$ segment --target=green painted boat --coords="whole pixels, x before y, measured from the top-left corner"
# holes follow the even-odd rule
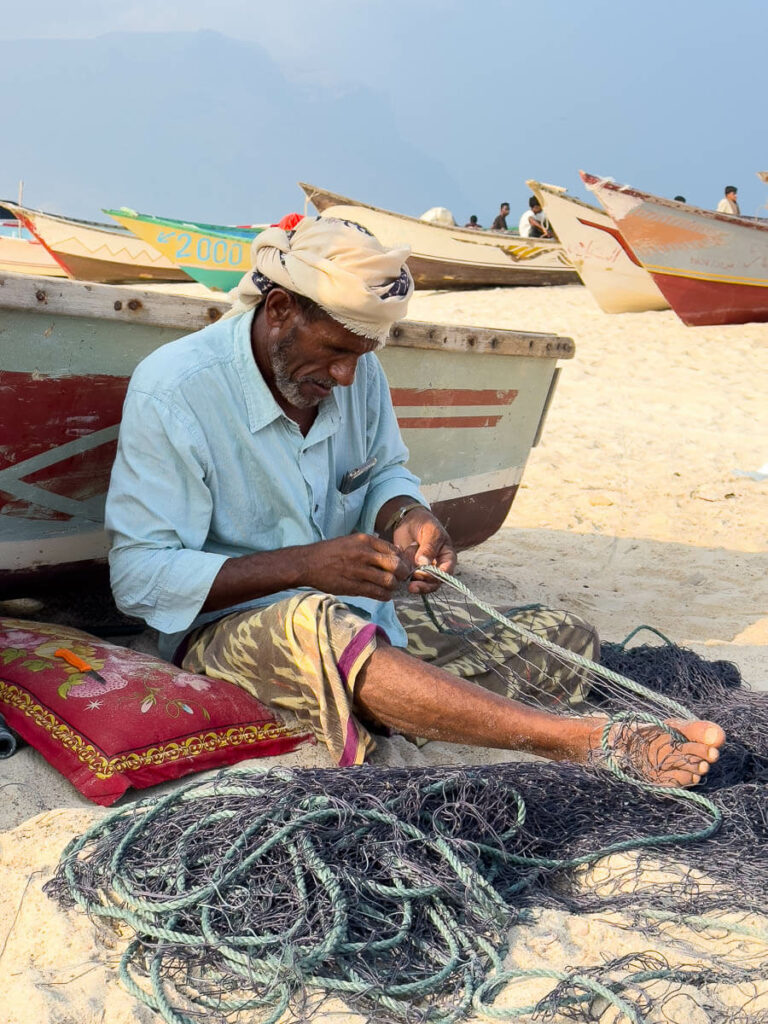
[[[195,280],[212,289],[226,291],[236,286],[242,277],[251,268],[250,247],[252,241],[264,226],[242,227],[226,226],[184,221],[141,214],[127,208],[113,210],[107,209],[103,211],[141,240],[146,242]]]

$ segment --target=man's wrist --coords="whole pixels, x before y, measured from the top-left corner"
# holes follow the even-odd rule
[[[382,533],[386,535],[391,535],[401,524],[409,513],[417,509],[421,509],[425,511],[429,511],[421,502],[413,501],[412,502],[401,504],[387,521],[383,529]]]

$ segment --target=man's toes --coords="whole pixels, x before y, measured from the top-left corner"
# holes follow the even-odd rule
[[[691,742],[696,742],[715,749],[719,748],[725,741],[725,733],[720,726],[710,721],[699,720],[685,723],[675,723],[680,732]]]
[[[671,788],[676,787],[685,788],[697,785],[700,781],[700,777],[697,773],[680,769],[682,770],[662,771],[656,781],[658,785]]]

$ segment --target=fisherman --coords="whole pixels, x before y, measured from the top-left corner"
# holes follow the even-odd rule
[[[491,230],[498,231],[506,231],[508,230],[506,218],[509,214],[510,210],[510,206],[508,202],[501,202],[499,213],[494,219],[491,226]]]
[[[722,213],[739,216],[740,214],[740,208],[737,199],[737,187],[732,185],[726,185],[724,191],[724,197],[718,203],[717,212]]]
[[[118,606],[161,632],[161,652],[188,670],[235,682],[277,711],[288,709],[321,740],[339,765],[361,764],[374,747],[373,733],[385,729],[420,738],[528,751],[551,758],[586,762],[601,741],[603,720],[551,714],[515,700],[519,693],[467,657],[456,637],[439,633],[414,604],[398,618],[391,598],[401,587],[414,596],[433,592],[439,583],[417,569],[430,564],[452,573],[457,557],[445,527],[431,511],[409,469],[383,371],[374,353],[385,344],[393,323],[404,316],[413,288],[405,248],[387,249],[363,228],[343,220],[306,217],[291,231],[267,228],[253,241],[253,270],[242,278],[231,314],[209,327],[157,349],[137,367],[129,386],[107,504],[112,586]],[[716,758],[723,731],[710,722],[681,723],[687,742],[681,746],[660,730],[649,745],[648,777],[670,784],[693,785]],[[590,657],[598,653],[595,631],[574,616],[543,609],[517,614],[537,634]],[[526,669],[534,687],[540,653],[511,638],[503,642],[509,668]],[[543,686],[554,682],[572,696],[579,688],[579,671],[539,664]],[[659,765],[670,748],[677,754],[673,767]]]
[[[474,215],[470,215],[469,221],[464,225],[466,229],[467,228],[478,229],[479,231],[483,227],[478,223],[478,219],[477,215],[472,214]]]
[[[518,232],[521,237],[537,238],[542,237],[552,238],[552,234],[540,203],[536,196],[530,196],[528,204],[528,209],[524,211],[519,220]]]

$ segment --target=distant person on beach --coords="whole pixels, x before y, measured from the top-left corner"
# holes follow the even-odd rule
[[[739,216],[740,210],[737,198],[737,187],[732,185],[726,185],[724,192],[724,196],[719,202],[717,208],[717,212]]]
[[[687,201],[685,197],[681,195],[677,195],[674,197],[674,201],[680,202],[682,203],[686,203]]]
[[[552,234],[542,208],[536,196],[530,196],[528,205],[528,209],[524,211],[519,220],[519,235],[523,237],[534,238],[544,237],[551,238]]]
[[[500,206],[500,211],[492,223],[491,230],[500,231],[507,231],[508,229],[506,219],[510,211],[510,204],[504,201]]]
[[[253,241],[251,270],[241,279],[232,309],[219,322],[156,349],[137,366],[128,389],[107,502],[111,582],[118,607],[160,631],[161,652],[186,670],[238,684],[279,714],[287,709],[326,746],[335,764],[361,765],[375,748],[375,732],[392,731],[413,737],[530,753],[584,764],[600,758],[607,718],[553,713],[518,698],[543,690],[567,711],[583,692],[583,672],[513,631],[495,632],[494,643],[508,671],[499,674],[468,654],[460,637],[437,629],[418,598],[439,588],[440,583],[419,568],[432,565],[453,573],[457,559],[452,541],[410,472],[386,377],[374,352],[385,344],[393,324],[405,316],[414,285],[407,263],[409,248],[385,248],[364,227],[336,218],[305,217],[291,231],[268,227]],[[681,736],[655,724],[641,725],[642,744],[617,736],[615,743],[650,781],[666,785],[694,785],[717,758],[725,733],[711,721],[679,721],[673,724]],[[595,629],[570,613],[535,606],[507,613],[542,639],[594,659],[600,648]],[[397,591],[412,595],[410,602],[393,603]]]
[[[477,215],[471,215],[468,222],[465,225],[466,228],[481,229],[483,226],[479,225]]]

